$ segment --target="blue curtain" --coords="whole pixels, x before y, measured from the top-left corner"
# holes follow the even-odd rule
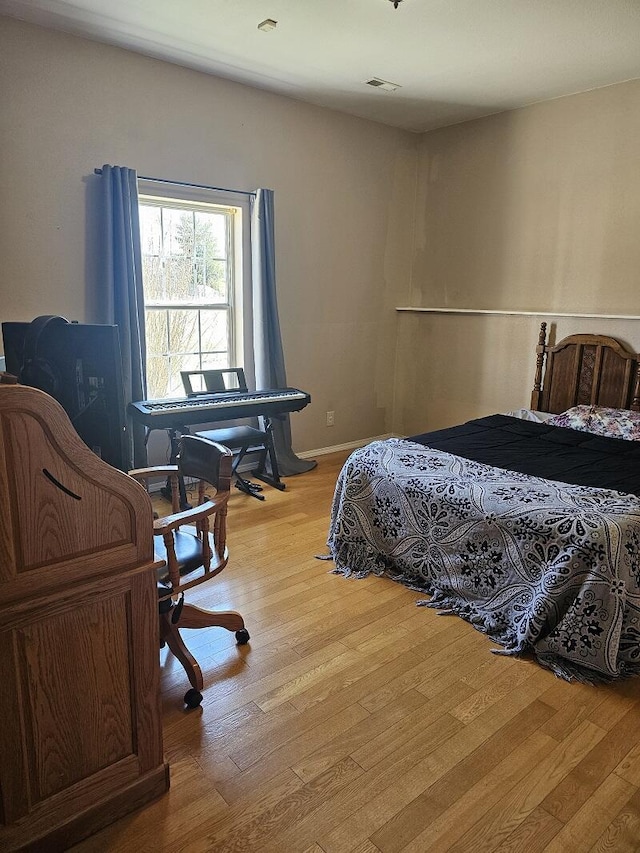
[[[251,230],[252,257],[253,331],[256,389],[275,389],[288,387],[287,383],[276,295],[274,205],[273,190],[258,189],[252,203]],[[290,418],[288,414],[273,420],[273,435],[276,454],[281,475],[285,476],[304,472],[314,468],[317,464],[315,460],[303,460],[296,456],[292,449]]]
[[[101,176],[104,231],[102,262],[113,314],[110,320],[118,326],[122,358],[125,409],[129,402],[146,399],[146,357],[144,309],[137,182],[136,171],[125,167],[103,165]],[[130,467],[142,467],[146,465],[145,431],[143,426],[133,422],[127,412],[127,425],[129,437]]]

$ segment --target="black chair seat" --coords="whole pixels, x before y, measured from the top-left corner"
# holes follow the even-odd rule
[[[185,529],[181,529],[174,532],[174,543],[177,560],[181,575],[186,575],[202,567],[202,545],[196,536]],[[167,562],[167,553],[163,541],[157,536],[154,540],[154,551],[155,559]],[[167,566],[163,565],[157,572],[157,581],[166,582],[169,577]]]

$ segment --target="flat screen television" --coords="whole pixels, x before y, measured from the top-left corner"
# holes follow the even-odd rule
[[[2,322],[2,332],[6,371],[17,376],[20,382],[46,391],[62,405],[81,439],[105,461],[115,467],[125,471],[130,468],[118,326],[112,325],[69,323],[63,318],[52,318],[53,322],[41,323],[34,337],[34,324],[46,318],[37,318],[33,324],[26,322]]]

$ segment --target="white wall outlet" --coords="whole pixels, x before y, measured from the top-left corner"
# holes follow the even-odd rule
[[[326,426],[328,427],[333,426],[335,421],[334,420],[335,412],[333,411],[327,411],[326,414]]]

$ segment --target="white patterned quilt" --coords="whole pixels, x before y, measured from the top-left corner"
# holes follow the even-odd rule
[[[377,441],[352,453],[338,478],[333,502],[328,543],[338,573],[349,575],[386,574],[432,596],[429,605],[461,616],[501,645],[505,654],[534,653],[538,661],[566,679],[596,683],[640,672],[640,498],[615,491],[564,484],[488,466],[402,439]]]

